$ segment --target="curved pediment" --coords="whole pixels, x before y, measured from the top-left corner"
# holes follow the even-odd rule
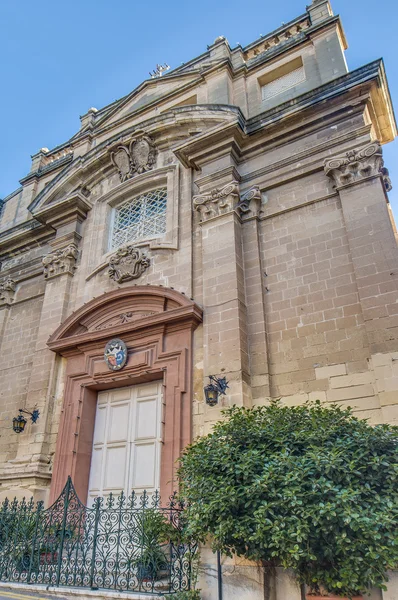
[[[201,136],[204,132],[211,133],[212,129],[219,131],[221,125],[229,125],[240,120],[240,111],[234,107],[212,105],[200,106],[196,105],[173,108],[163,114],[145,121],[134,127],[126,128],[123,132],[108,138],[84,155],[77,157],[55,176],[36,197],[28,208],[36,218],[43,222],[49,222],[57,211],[62,212],[65,208],[72,207],[77,203],[82,214],[90,210],[93,199],[91,194],[92,188],[102,180],[118,172],[115,162],[115,149],[122,147],[131,149],[131,141],[137,138],[138,133],[149,137],[153,142],[154,148],[158,154],[169,148],[191,140],[196,136]],[[136,169],[136,174],[142,171]],[[97,131],[98,136],[102,133]]]
[[[51,350],[62,352],[102,338],[107,339],[127,332],[190,320],[196,325],[202,320],[202,311],[195,303],[184,295],[174,290],[157,286],[135,286],[116,290],[99,296],[72,313],[48,340],[48,345]]]

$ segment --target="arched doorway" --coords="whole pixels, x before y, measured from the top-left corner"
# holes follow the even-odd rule
[[[192,339],[194,330],[202,320],[202,311],[194,302],[176,291],[156,286],[135,286],[112,291],[94,299],[73,313],[54,333],[48,341],[49,348],[67,359],[64,399],[58,435],[51,488],[50,501],[56,499],[70,474],[80,498],[84,501],[88,495],[95,426],[98,422],[97,401],[100,393],[106,391],[108,396],[101,394],[101,403],[112,403],[116,393],[115,408],[120,398],[116,392],[122,388],[133,390],[122,394],[132,406],[141,392],[134,386],[141,386],[145,399],[157,398],[161,405],[160,437],[157,441],[162,445],[159,453],[160,492],[165,499],[175,488],[176,462],[182,450],[191,440],[192,360]],[[105,343],[114,338],[121,338],[128,348],[128,361],[121,371],[110,371],[104,360]],[[112,426],[115,431],[125,426],[124,411],[114,411],[115,418]],[[96,440],[97,446],[110,455],[106,440]],[[135,440],[129,439],[127,443],[134,444]]]

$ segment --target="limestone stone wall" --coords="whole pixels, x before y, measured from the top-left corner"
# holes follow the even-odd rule
[[[69,354],[52,352],[46,342],[67,320],[94,298],[107,298],[110,292],[134,286],[164,286],[190,298],[203,310],[203,324],[194,319],[192,363],[185,366],[187,393],[192,411],[192,431],[184,431],[181,440],[209,433],[227,405],[257,406],[278,398],[291,406],[311,399],[353,407],[356,414],[374,424],[398,421],[398,246],[387,195],[391,184],[382,156],[382,145],[394,139],[396,127],[382,63],[377,61],[348,74],[344,58],[345,39],[339,20],[333,16],[328,0],[312,3],[305,15],[246,47],[231,49],[225,38],[217,38],[206,53],[159,79],[147,81],[126,97],[101,110],[89,109],[76,136],[55,150],[42,149],[32,157],[32,171],[21,180],[22,188],[7,198],[0,222],[0,494],[26,492],[38,499],[48,499],[64,410]],[[110,277],[109,266],[116,250],[109,246],[113,211],[121,202],[158,187],[167,187],[166,234],[156,239],[144,239],[135,244],[147,261],[139,276],[123,281]],[[224,563],[226,598],[263,597],[263,577],[256,566],[234,561]],[[301,56],[307,79],[268,103],[261,102],[262,78]],[[210,375],[225,376],[229,383],[228,392],[214,408],[205,404],[203,389]],[[10,427],[18,408],[40,409],[40,420],[18,437]],[[289,580],[282,575],[273,582],[275,600],[295,598]],[[205,599],[214,583],[214,561],[206,554],[203,573]],[[131,144],[140,138],[144,151],[132,163]],[[79,443],[78,413],[75,427],[63,433]],[[129,158],[116,162],[113,156],[121,147]],[[86,331],[83,321],[77,334]]]

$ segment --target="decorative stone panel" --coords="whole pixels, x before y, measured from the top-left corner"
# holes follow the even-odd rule
[[[138,248],[131,244],[128,244],[118,249],[109,259],[109,269],[108,271],[109,277],[118,283],[121,283],[133,280],[139,278],[150,265],[150,259]]]
[[[66,273],[73,275],[76,268],[75,264],[78,256],[78,250],[76,244],[71,243],[63,249],[58,249],[44,257],[42,261],[44,269],[44,278],[49,279]]]
[[[193,197],[193,203],[194,209],[200,213],[200,221],[203,222],[209,219],[235,210],[239,201],[239,186],[238,182],[234,181],[221,188],[216,188],[212,190],[207,194],[199,195]]]
[[[128,146],[121,144],[114,148],[110,154],[112,163],[118,170],[121,183],[137,174],[143,173],[152,169],[155,163],[156,153],[155,146],[152,139],[142,131],[133,138]]]
[[[0,306],[9,306],[13,302],[15,294],[16,288],[16,282],[10,277],[8,277],[1,282],[0,283]]]
[[[381,176],[387,193],[392,189],[391,182],[388,171],[384,166],[381,145],[376,141],[359,150],[352,150],[340,157],[336,157],[325,161],[325,173],[334,180],[335,188],[340,188],[357,183],[367,178]]]

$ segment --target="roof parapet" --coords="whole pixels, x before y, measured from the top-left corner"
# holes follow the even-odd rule
[[[311,5],[307,7],[307,11],[311,20],[311,24],[315,25],[325,20],[334,15],[331,5],[329,0],[313,0]]]

